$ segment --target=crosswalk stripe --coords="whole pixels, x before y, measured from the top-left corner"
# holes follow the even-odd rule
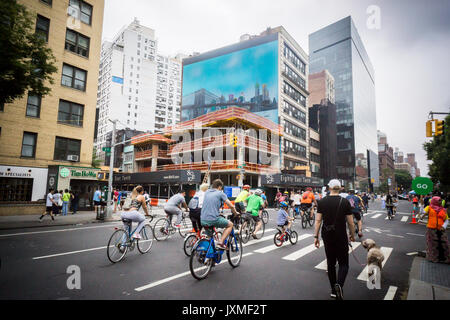
[[[316,266],[314,267],[317,269],[323,270],[327,270],[327,259],[324,260]],[[359,247],[361,243],[359,242],[351,242],[354,251],[357,247]],[[350,254],[352,250],[350,247],[349,250],[349,254]]]
[[[380,249],[383,254],[385,258],[383,262],[382,261],[382,266],[383,268],[393,250],[393,248],[387,247],[381,247]],[[366,266],[360,274],[357,279],[363,281],[367,281],[368,277],[368,266]]]
[[[404,222],[405,222],[409,219],[407,218],[409,217],[406,216],[402,217],[401,221]]]
[[[314,244],[312,244],[308,246],[294,252],[282,258],[282,259],[291,261],[295,261],[304,256],[316,250],[317,249]],[[320,242],[320,246],[324,245],[323,244],[322,239]]]
[[[374,214],[376,215],[369,217],[373,219],[374,219],[379,217],[383,214],[379,213],[378,214]]]
[[[271,251],[282,247],[283,246],[277,247],[277,246],[273,244],[274,245],[267,246],[260,249],[254,251],[254,252],[261,253],[266,253]],[[298,237],[298,240],[302,240],[312,236],[311,234],[303,234]]]
[[[389,218],[390,217],[386,217],[385,220],[388,220]]]
[[[390,286],[386,295],[384,298],[384,300],[393,300],[393,299],[395,296],[395,294],[398,288],[395,286]]]

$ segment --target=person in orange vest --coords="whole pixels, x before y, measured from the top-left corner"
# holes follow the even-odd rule
[[[441,262],[450,264],[450,255],[448,238],[445,231],[448,223],[448,215],[446,209],[442,207],[442,202],[440,197],[436,196],[431,199],[430,203],[431,204],[424,209],[425,213],[429,217],[427,227],[426,237],[427,249],[426,256],[429,261],[436,262]]]

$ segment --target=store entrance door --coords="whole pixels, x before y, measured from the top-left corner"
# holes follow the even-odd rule
[[[92,202],[94,192],[97,185],[97,181],[78,180],[72,179],[70,182],[70,189],[73,191],[78,193],[79,197],[79,201],[78,210],[81,211],[88,211],[93,210],[93,200]]]

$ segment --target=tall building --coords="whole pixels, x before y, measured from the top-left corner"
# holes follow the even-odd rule
[[[322,100],[326,99],[334,104],[335,102],[335,94],[334,81],[335,81],[333,77],[328,70],[321,70],[323,71],[313,74],[309,73],[309,90],[310,94],[308,100],[308,106],[310,107],[316,104],[321,104]]]
[[[385,133],[379,131],[377,132],[378,138],[378,154],[379,158],[380,178],[386,180],[388,184],[389,190],[394,191],[396,188],[395,180],[395,176],[394,171],[395,173],[394,153],[393,148],[388,145],[387,141],[387,137]]]
[[[238,43],[190,57],[183,60],[183,78],[182,121],[190,120],[211,112],[232,107],[243,108],[269,120],[283,128],[283,132],[281,144],[282,156],[280,160],[279,169],[292,171],[301,168],[309,172],[310,144],[308,126],[307,98],[309,94],[308,89],[308,55],[281,25],[276,28],[269,28],[256,36],[244,35]]]
[[[94,135],[96,100],[104,5],[104,1],[82,0],[46,1],[31,1],[19,0],[18,3],[25,5],[35,19],[32,28],[44,38],[56,59],[57,72],[53,76],[54,82],[48,95],[41,97],[26,93],[23,98],[6,105],[0,113],[0,145],[0,201],[34,201],[45,198],[47,187],[77,190],[80,194],[80,209],[90,206],[89,201],[83,202],[90,197],[89,191],[97,181],[96,170],[91,166]],[[21,208],[22,212],[26,213],[26,207]]]
[[[412,177],[414,178],[416,177],[417,167],[417,163],[415,159],[415,153],[408,153],[407,156],[406,162],[411,165],[411,170],[410,172]]]
[[[368,184],[372,186],[379,186],[379,170],[377,150],[377,136],[374,71],[371,62],[351,17],[350,16],[321,29],[309,35],[310,63],[309,67],[310,73],[316,73],[327,69],[334,78],[335,98],[337,117],[337,143],[338,147],[337,163],[338,177],[346,181],[348,188],[363,188]],[[358,164],[364,164],[361,168]]]
[[[181,90],[181,63],[182,55],[178,55],[174,58],[159,54],[157,48],[157,42],[154,29],[142,26],[136,18],[132,23],[122,28],[116,35],[113,41],[105,41],[102,46],[97,106],[99,110],[98,125],[95,144],[98,158],[105,160],[105,154],[101,148],[108,146],[107,141],[108,134],[112,133],[112,123],[107,119],[120,121],[118,126],[140,131],[149,132],[159,131],[163,128],[180,120]]]

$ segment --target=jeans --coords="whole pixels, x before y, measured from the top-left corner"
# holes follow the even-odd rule
[[[72,202],[72,208],[73,214],[76,214],[78,209],[78,202]]]
[[[63,201],[62,210],[62,214],[63,216],[67,215],[68,209],[68,207],[69,201]]]

